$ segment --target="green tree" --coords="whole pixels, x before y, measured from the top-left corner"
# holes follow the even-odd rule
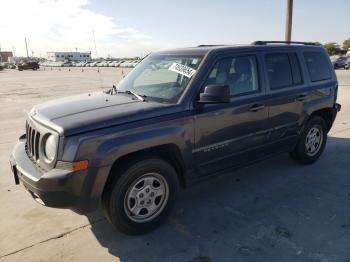
[[[343,48],[346,49],[350,49],[350,38],[345,40],[344,40],[343,44]]]
[[[324,47],[327,51],[329,55],[334,55],[338,53],[339,53],[340,49],[340,45],[334,42],[328,42],[330,43],[326,43],[323,45]]]

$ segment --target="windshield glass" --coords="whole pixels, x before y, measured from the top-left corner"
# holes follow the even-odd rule
[[[131,91],[139,95],[145,96],[149,99],[169,103],[175,103],[179,98],[187,86],[191,78],[196,71],[202,59],[202,56],[191,56],[169,55],[151,55],[146,58],[118,84],[117,89],[119,92]]]

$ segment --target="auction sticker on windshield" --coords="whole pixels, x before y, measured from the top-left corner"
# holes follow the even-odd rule
[[[192,69],[192,68],[185,65],[184,65],[177,63],[173,63],[169,68],[169,70],[183,75],[189,78],[193,76],[195,74],[196,70]]]

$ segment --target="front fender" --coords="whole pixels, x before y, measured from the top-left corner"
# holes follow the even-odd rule
[[[65,148],[63,158],[68,160],[73,158],[76,161],[89,159],[89,166],[95,167],[110,166],[119,158],[128,154],[157,146],[171,144],[177,146],[182,156],[186,168],[192,166],[192,150],[194,146],[194,134],[193,119],[192,115],[187,112],[172,118],[168,117],[165,121],[161,118],[155,118],[151,120],[131,123],[126,125],[102,129],[93,132],[82,134],[78,136],[71,137],[66,140]]]
[[[91,164],[95,166],[102,166],[111,165],[118,159],[123,156],[142,150],[166,144],[173,144],[177,146],[182,154],[184,159],[190,159],[192,150],[192,143],[186,136],[186,130],[180,127],[171,126],[169,127],[165,127],[139,132],[123,135],[125,136],[118,136],[107,139],[100,144],[96,151],[96,154]]]

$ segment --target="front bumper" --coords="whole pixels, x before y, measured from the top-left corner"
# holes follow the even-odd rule
[[[80,214],[87,213],[96,209],[99,203],[103,188],[109,172],[109,167],[95,168],[88,168],[84,170],[75,171],[71,171],[55,168],[47,172],[40,171],[33,162],[28,157],[25,150],[25,142],[21,139],[14,148],[10,160],[10,164],[15,178],[15,182],[21,182],[35,200],[40,203],[46,206],[58,208],[68,208]]]

